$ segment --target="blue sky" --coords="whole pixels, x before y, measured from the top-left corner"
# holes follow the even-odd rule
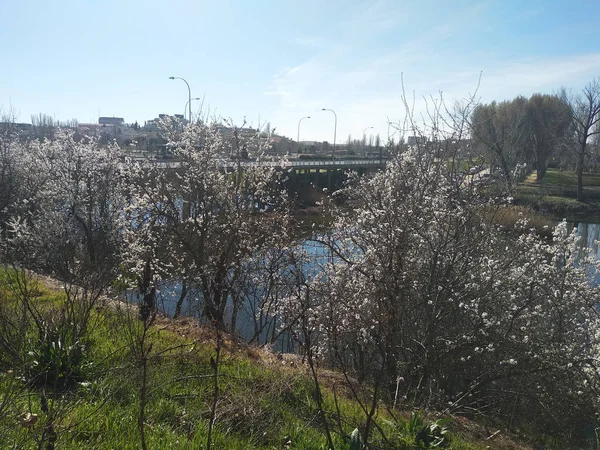
[[[416,98],[416,111],[423,111],[423,97],[436,96],[441,90],[448,104],[473,92],[483,72],[478,96],[483,101],[507,99],[536,92],[552,92],[563,85],[577,90],[600,73],[600,0],[558,1],[361,0],[311,0],[295,1],[257,0],[89,1],[5,1],[0,1],[0,39],[3,64],[0,73],[0,107],[5,112],[12,108],[20,121],[29,122],[32,114],[43,112],[62,120],[75,118],[82,122],[96,122],[99,115],[124,117],[127,122],[148,120],[162,113],[183,113],[188,91],[183,81],[167,79],[172,75],[187,78],[194,97],[205,97],[204,109],[215,115],[252,124],[269,121],[279,133],[296,139],[298,120],[305,115],[313,117],[302,122],[301,140],[333,140],[333,115],[320,109],[333,108],[338,116],[338,142],[345,141],[349,133],[358,138],[366,127],[386,138],[387,120],[400,121],[403,117],[401,74],[407,94]]]

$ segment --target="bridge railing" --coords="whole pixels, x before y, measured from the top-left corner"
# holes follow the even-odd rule
[[[312,166],[356,166],[375,165],[379,165],[383,163],[383,159],[372,159],[350,160],[346,160],[337,159],[333,160],[297,160],[289,161],[289,164],[295,167]]]
[[[281,168],[286,168],[290,169],[294,168],[315,167],[326,167],[337,166],[341,168],[346,167],[354,167],[377,166],[385,164],[386,159],[371,159],[349,160],[336,159],[334,160],[295,160],[273,161],[257,161],[221,162],[220,166],[229,168],[236,167],[238,164],[243,167],[253,167],[257,166]],[[133,158],[133,160],[140,162],[145,162],[159,167],[170,168],[175,168],[179,167],[179,161],[175,160],[157,160],[139,159]]]

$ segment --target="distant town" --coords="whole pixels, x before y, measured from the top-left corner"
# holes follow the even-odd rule
[[[180,114],[162,114],[141,124],[137,122],[127,123],[123,117],[99,117],[97,123],[81,123],[76,120],[61,122],[44,113],[32,117],[31,123],[0,122],[0,127],[12,126],[22,138],[38,138],[51,137],[57,127],[71,129],[83,135],[96,137],[105,142],[115,141],[120,147],[134,155],[161,158],[168,158],[170,154],[166,141],[160,131],[160,122],[166,120],[180,123],[183,127],[190,121]],[[393,138],[381,139],[379,135],[363,135],[361,139],[354,139],[349,135],[345,141],[336,143],[335,148],[327,141],[304,140],[298,141],[276,134],[268,123],[261,128],[243,127],[235,129],[241,137],[249,137],[258,135],[268,141],[266,153],[274,155],[286,155],[293,158],[323,157],[334,153],[338,157],[381,157],[387,155],[388,148],[404,142]],[[233,135],[234,127],[223,124],[218,129],[225,135]],[[407,144],[416,143],[417,137],[408,135]]]

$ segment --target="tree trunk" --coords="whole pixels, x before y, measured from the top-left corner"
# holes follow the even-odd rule
[[[585,143],[581,145],[581,147],[578,156],[576,171],[577,175],[577,201],[583,201],[583,171],[585,151]]]
[[[542,158],[541,157],[540,151],[539,149],[537,153],[536,170],[536,182],[539,183],[542,181],[546,173],[547,168],[546,163],[546,161]]]
[[[509,191],[512,189],[512,175],[508,166],[508,163],[503,153],[501,152],[496,153],[498,154],[500,160],[500,164],[502,168],[502,169],[505,173],[507,187]]]
[[[183,302],[184,301],[187,294],[187,280],[184,278],[182,281],[182,286],[180,295],[176,304],[176,306],[173,318],[175,319],[179,317],[180,316]]]

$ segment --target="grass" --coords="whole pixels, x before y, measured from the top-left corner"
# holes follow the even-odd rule
[[[482,157],[474,156],[468,159],[446,159],[446,165],[447,169],[452,170],[456,170],[460,172],[468,172],[472,168],[480,165],[485,162]]]
[[[536,176],[535,172],[529,175],[524,182],[526,184],[536,184],[548,187],[577,187],[577,177],[575,171],[562,171],[558,169],[548,169],[541,183],[536,182]],[[583,183],[584,187],[600,187],[600,174],[592,173],[583,173]]]
[[[16,393],[0,412],[0,448],[37,448],[51,413],[57,437],[56,448],[75,449],[141,449],[137,423],[139,410],[141,374],[132,338],[142,327],[137,319],[128,320],[124,309],[115,308],[114,304],[94,311],[96,325],[91,332],[86,353],[87,365],[85,380],[66,392],[39,389],[27,385],[19,367],[9,367],[0,357],[0,403],[8,392]],[[266,349],[248,346],[225,338],[219,374],[219,399],[212,448],[222,450],[262,449],[266,450],[291,449],[303,450],[326,449],[326,439],[318,417],[315,391],[307,368],[299,359],[278,357]],[[145,425],[148,449],[205,449],[211,402],[213,394],[211,360],[215,352],[214,330],[197,326],[191,318],[175,322],[161,318],[152,326],[149,341],[152,345],[149,362],[147,415]],[[339,392],[345,392],[342,374],[327,372],[324,378],[324,404],[336,431],[333,437],[336,450],[349,448],[342,434],[347,436],[364,422],[359,403]],[[508,440],[483,441],[470,437],[462,419],[457,423],[462,431],[451,432],[448,449],[481,450],[490,444],[497,448],[527,448]],[[35,302],[50,312],[61,307],[62,294],[40,282]],[[0,299],[5,306],[18,300],[11,292],[12,282],[0,269]],[[393,449],[413,449],[415,435],[400,431],[392,436]],[[392,418],[382,405],[375,419],[384,429]],[[406,429],[402,418],[409,416],[409,412],[395,411],[397,430]],[[343,434],[336,427],[334,417],[339,407]],[[468,423],[483,437],[492,433]],[[27,412],[37,416],[36,423],[27,423]],[[43,411],[43,396],[48,403],[50,414]],[[331,388],[338,385],[336,397]]]
[[[549,169],[542,181],[537,184],[535,172],[531,174],[521,183],[517,187],[515,198],[515,203],[530,206],[535,212],[541,212],[559,219],[566,218],[570,220],[583,220],[593,222],[600,220],[600,174],[585,173],[583,178],[584,194],[585,202],[576,201],[577,193],[577,177],[574,171],[561,171],[557,169]]]
[[[531,173],[523,182],[520,186],[523,190],[536,192],[552,195],[559,195],[565,197],[576,197],[577,177],[575,171],[561,171],[557,169],[548,169],[545,176],[539,184],[536,180],[536,176],[535,172]],[[600,174],[590,173],[583,173],[583,180],[584,192],[594,197],[600,194]]]

